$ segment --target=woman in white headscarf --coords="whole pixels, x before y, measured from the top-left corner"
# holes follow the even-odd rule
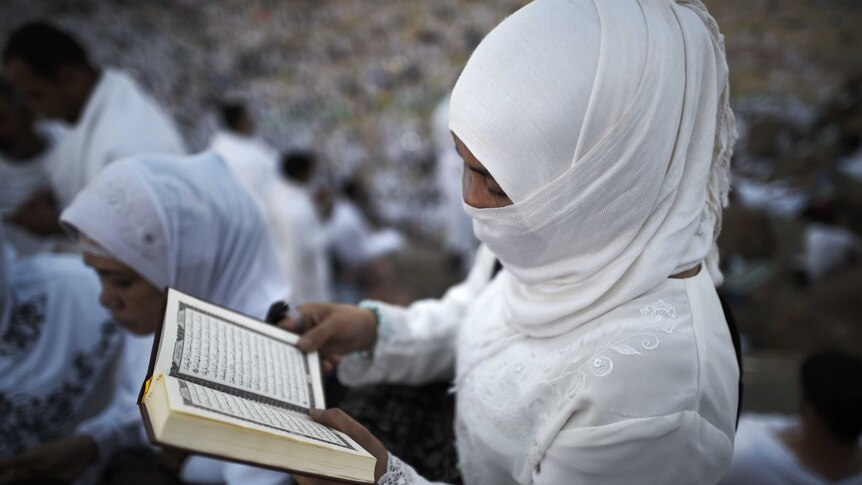
[[[231,175],[224,162],[215,154],[205,153],[190,157],[162,155],[138,156],[111,164],[81,193],[63,213],[60,220],[82,240],[85,262],[97,272],[102,285],[100,300],[118,323],[131,333],[147,337],[151,349],[152,334],[160,325],[167,286],[262,319],[270,303],[287,297],[289,290],[279,268],[274,246],[264,220],[253,200]],[[262,483],[278,483],[290,481],[287,475],[193,456],[185,465],[182,477],[187,480],[240,483],[250,478]],[[143,444],[142,424],[135,401],[136,393],[113,405],[132,418],[124,431],[128,445]],[[121,382],[138,390],[146,373],[149,357],[149,351],[143,357],[120,368]],[[90,435],[100,459],[116,449],[102,442],[101,434]]]
[[[725,471],[732,455],[739,371],[731,338],[714,286],[720,282],[715,244],[728,188],[728,167],[736,130],[728,102],[727,68],[719,28],[698,0],[536,0],[508,18],[487,36],[472,55],[452,92],[449,126],[465,164],[464,200],[482,246],[469,278],[440,300],[419,302],[406,309],[369,301],[357,307],[306,306],[301,321],[283,323],[306,331],[300,345],[341,363],[340,376],[348,383],[394,382],[418,383],[453,374],[457,393],[456,429],[461,470],[466,484],[541,484],[716,483]],[[316,418],[351,433],[378,457],[378,484],[427,483],[360,426],[335,409]]]

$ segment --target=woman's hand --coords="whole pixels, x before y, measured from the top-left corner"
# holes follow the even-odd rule
[[[350,305],[334,304],[308,304],[298,308],[302,318],[296,321],[289,318],[282,320],[277,326],[302,335],[297,345],[299,349],[305,352],[320,352],[323,369],[328,372],[341,361],[344,356],[353,352],[371,348],[377,340],[377,322],[375,314],[370,310]]]
[[[377,460],[374,475],[375,484],[388,469],[388,452],[382,443],[364,427],[341,410],[336,408],[324,410],[311,409],[310,415],[315,421],[345,433],[363,448],[374,456]],[[299,485],[324,485],[340,483],[327,480],[296,475],[294,473],[293,477]]]
[[[11,482],[44,479],[56,479],[64,481],[72,481],[76,478],[92,463],[96,460],[98,451],[95,442],[88,435],[74,435],[67,438],[42,444],[7,459],[0,461],[0,476],[2,480]]]

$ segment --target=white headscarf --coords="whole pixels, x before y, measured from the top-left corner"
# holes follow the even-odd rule
[[[560,335],[648,291],[669,276],[705,261],[716,283],[720,282],[715,244],[727,195],[729,162],[736,135],[733,116],[728,103],[728,72],[719,28],[699,0],[536,0],[508,18],[486,37],[473,54],[453,90],[449,126],[498,182],[515,204],[504,208],[480,209],[464,206],[473,218],[476,235],[496,254],[508,272],[502,273],[506,321],[525,334],[542,337]]]
[[[170,286],[198,297],[262,319],[270,303],[287,296],[288,288],[280,269],[271,236],[258,207],[230,173],[224,162],[216,154],[205,153],[188,157],[164,155],[136,156],[108,165],[62,214],[61,220],[103,248],[113,257],[129,266],[159,289]]]

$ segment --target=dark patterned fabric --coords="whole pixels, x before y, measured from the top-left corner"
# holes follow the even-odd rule
[[[422,476],[429,480],[455,484],[462,483],[457,464],[454,429],[454,419],[455,405],[454,396],[448,393],[449,383],[435,383],[422,386],[382,385],[350,388],[338,404],[344,411],[369,429],[386,447],[388,451],[410,465]]]
[[[10,356],[22,352],[39,339],[45,319],[45,309],[47,298],[45,294],[41,294],[16,306],[12,311],[10,318],[10,325],[0,339],[0,357]]]
[[[101,335],[91,349],[76,353],[69,367],[66,379],[56,383],[56,387],[48,393],[36,395],[11,391],[0,392],[0,458],[11,456],[40,443],[60,438],[69,434],[84,403],[90,397],[88,393],[114,360],[121,338],[119,330],[113,322],[105,321],[101,327]]]

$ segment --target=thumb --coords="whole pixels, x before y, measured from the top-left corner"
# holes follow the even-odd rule
[[[307,353],[317,351],[328,343],[336,332],[336,325],[329,323],[323,323],[308,330],[297,342],[297,347],[302,351]]]

